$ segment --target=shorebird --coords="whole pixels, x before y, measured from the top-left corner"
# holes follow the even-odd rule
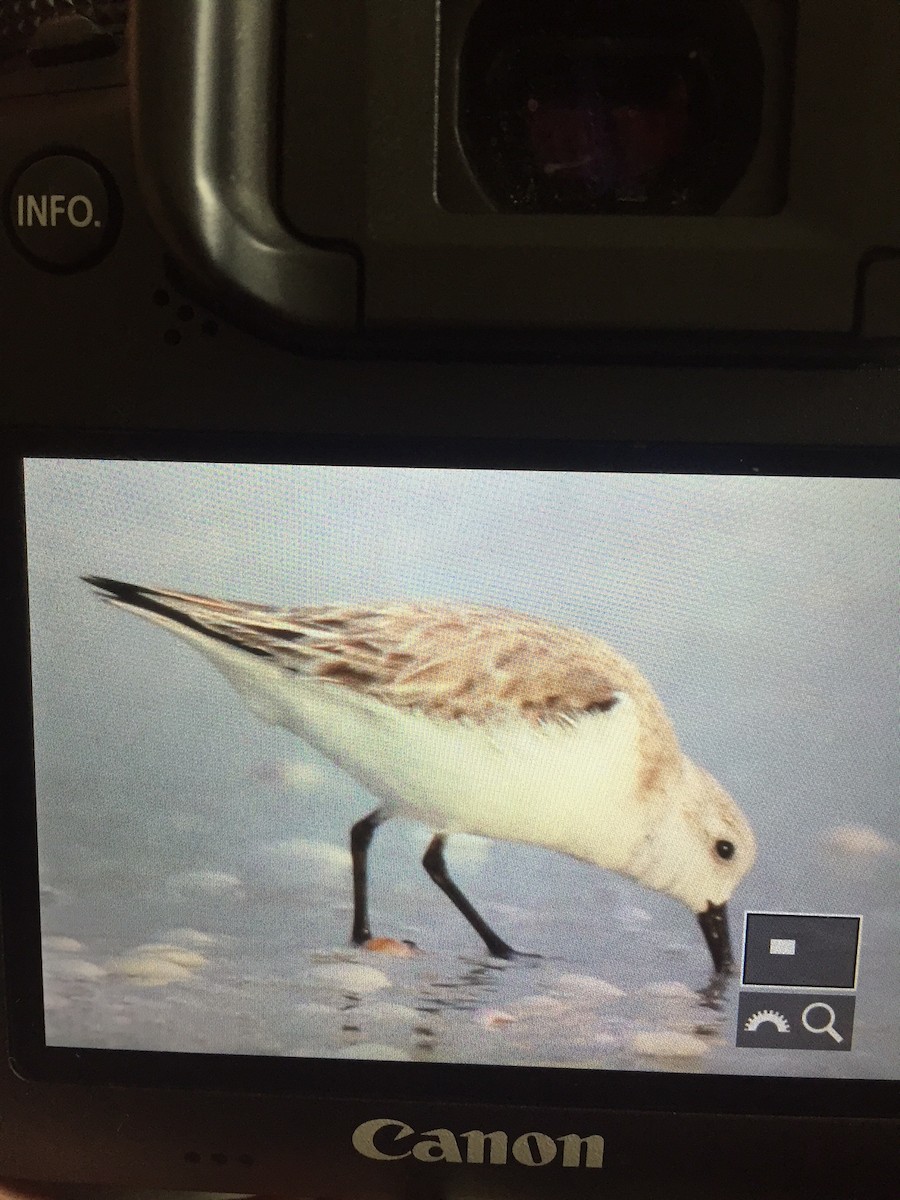
[[[376,828],[391,817],[421,821],[434,832],[422,862],[427,873],[478,933],[492,956],[511,959],[517,952],[493,930],[451,879],[443,856],[446,839],[457,832],[540,846],[620,874],[681,902],[697,916],[718,975],[733,970],[726,902],[755,859],[755,838],[737,804],[710,774],[683,753],[662,703],[637,668],[597,637],[502,609],[438,602],[281,608],[215,599],[86,575],[107,603],[135,613],[181,637],[209,658],[259,718],[297,734],[362,784],[379,802],[373,811],[353,825],[350,836],[354,902],[352,941],[361,947],[371,940],[367,891],[367,854]]]

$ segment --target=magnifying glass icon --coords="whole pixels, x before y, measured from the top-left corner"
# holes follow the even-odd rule
[[[802,1023],[806,1030],[814,1034],[828,1034],[836,1043],[841,1044],[844,1040],[834,1027],[836,1016],[834,1009],[825,1002],[816,1002],[809,1005],[803,1010],[801,1018]],[[810,1024],[809,1016],[817,1009],[825,1011],[825,1024]]]

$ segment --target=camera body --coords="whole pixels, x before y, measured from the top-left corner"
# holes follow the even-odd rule
[[[235,29],[223,31],[221,10],[183,9],[177,29],[150,9],[137,13],[142,49],[136,81],[135,146],[151,211],[186,265],[268,308],[269,320],[377,336],[404,330],[436,335],[484,331],[582,331],[592,345],[603,332],[612,348],[625,330],[667,335],[700,331],[713,342],[772,335],[816,342],[890,338],[895,309],[897,226],[892,132],[879,114],[896,110],[895,13],[887,4],[856,7],[827,2],[797,10],[779,0],[754,5],[584,5],[575,1],[561,5],[441,4],[438,15],[423,5],[347,5],[340,15],[289,6],[276,43],[276,13],[257,5],[253,22],[234,12]],[[685,88],[684,113],[640,92],[642,73],[654,80],[667,61],[669,89]],[[267,110],[279,85],[283,102],[281,125],[263,130],[247,96]],[[304,279],[323,301],[266,294]],[[597,81],[619,72],[619,93],[597,99]],[[567,179],[566,160],[587,159],[586,178]],[[620,120],[620,130],[603,141],[602,120]],[[194,184],[201,175],[212,183],[200,201]],[[590,164],[608,172],[593,189]],[[191,162],[188,148],[200,146],[208,159]],[[226,142],[214,136],[222,121],[231,132]],[[219,275],[226,256],[235,279]],[[278,267],[281,252],[298,259]],[[573,81],[584,76],[585,99]]]
[[[295,1063],[160,1055],[34,1047],[41,1041],[33,774],[20,467],[26,457],[525,467],[862,475],[896,475],[900,285],[898,7],[889,0],[601,5],[385,0],[336,4],[138,0],[126,21],[122,4],[51,5],[32,28],[16,3],[0,9],[12,50],[0,64],[0,181],[6,235],[0,238],[5,438],[3,521],[9,615],[9,805],[3,883],[6,1050],[0,1078],[0,1171],[9,1177],[238,1190],[298,1187],[379,1195],[595,1194],[598,1177],[611,1195],[889,1195],[896,1132],[895,1087],[887,1080],[684,1078],[659,1072],[603,1073],[428,1065],[413,1077],[395,1063],[324,1062],[299,1075]]]
[[[294,344],[311,338],[410,355],[463,346],[495,356],[543,341],[583,354],[843,354],[860,360],[883,353],[897,334],[896,128],[896,9],[886,0],[851,7],[829,0],[800,8],[783,0],[635,5],[444,3],[436,9],[404,3],[282,7],[273,1],[249,9],[188,4],[173,13],[138,4],[132,20],[131,118],[136,169],[145,203],[184,276],[244,323]],[[7,92],[67,88],[117,70],[112,58],[3,74]],[[27,209],[28,195],[43,195],[33,174],[8,183],[6,215],[12,240],[27,254],[43,213]],[[60,214],[55,226],[83,236],[59,269],[90,261],[116,238],[112,212],[101,236]]]

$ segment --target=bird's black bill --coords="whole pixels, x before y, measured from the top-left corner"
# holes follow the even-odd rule
[[[721,975],[733,973],[734,967],[728,924],[727,905],[715,905],[710,903],[705,911],[698,914],[698,920],[710,952],[716,973]]]

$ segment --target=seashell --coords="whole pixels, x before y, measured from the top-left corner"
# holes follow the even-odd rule
[[[238,877],[230,873],[206,870],[183,873],[174,877],[169,881],[168,888],[172,893],[178,896],[205,895],[215,897],[220,897],[243,890],[243,881]]]
[[[508,1011],[492,1009],[481,1010],[473,1015],[474,1020],[483,1027],[488,1029],[501,1028],[514,1023],[518,1019]]]
[[[104,969],[95,963],[85,960],[73,958],[68,956],[60,958],[51,958],[45,964],[45,972],[54,979],[79,980],[87,981],[102,978],[106,973]]]
[[[897,843],[881,834],[872,827],[859,825],[842,825],[826,830],[821,834],[820,841],[823,847],[832,854],[856,858],[886,857],[897,854],[900,849]]]
[[[154,987],[191,979],[191,973],[187,968],[148,954],[141,954],[112,959],[106,965],[107,972],[112,976],[124,978],[140,986]]]
[[[361,1059],[399,1061],[411,1061],[411,1055],[400,1048],[381,1043],[361,1043],[354,1046],[344,1048],[337,1053],[337,1058],[348,1059]]]
[[[645,985],[641,990],[641,994],[655,998],[696,1001],[697,993],[684,984],[678,981],[665,981]]]
[[[72,938],[63,936],[45,936],[42,940],[43,949],[62,953],[77,952],[83,949],[82,943]]]
[[[153,943],[138,946],[134,954],[148,956],[159,959],[190,969],[198,969],[207,964],[208,960],[205,956],[197,952],[176,945],[157,943]]]
[[[555,988],[565,992],[574,993],[583,998],[595,1000],[611,1000],[620,998],[626,994],[619,988],[601,979],[592,976],[576,974],[563,974],[556,980]]]
[[[200,931],[188,928],[180,928],[167,931],[161,937],[162,944],[173,944],[180,946],[211,946],[217,944],[217,939],[211,935]]]
[[[687,1059],[701,1057],[707,1053],[709,1048],[708,1043],[698,1037],[688,1034],[671,1031],[648,1031],[635,1034],[629,1039],[628,1048],[631,1052],[642,1057]]]
[[[317,980],[335,988],[360,995],[368,994],[391,986],[391,981],[385,973],[372,967],[351,963],[338,963],[316,968],[313,974]]]

